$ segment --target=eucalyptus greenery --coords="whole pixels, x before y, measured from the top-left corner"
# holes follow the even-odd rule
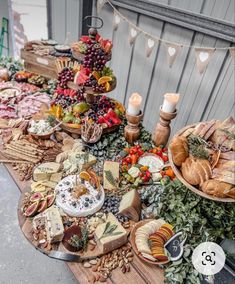
[[[200,283],[201,276],[193,267],[191,259],[192,252],[195,247],[201,243],[207,241],[212,241],[218,243],[224,238],[235,239],[235,207],[231,204],[223,204],[202,198],[189,191],[180,181],[177,180],[170,183],[166,186],[158,185],[153,185],[140,191],[142,199],[146,206],[147,206],[143,212],[143,217],[149,217],[162,218],[173,225],[174,225],[174,232],[181,230],[187,238],[183,258],[176,262],[173,262],[164,266],[165,272],[165,279],[166,283]]]
[[[23,67],[22,62],[21,62],[10,57],[1,57],[0,60],[0,67],[7,68],[9,72],[11,77],[18,71],[23,69]]]

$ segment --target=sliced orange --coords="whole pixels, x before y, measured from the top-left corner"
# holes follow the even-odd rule
[[[106,82],[105,85],[105,91],[107,91],[107,92],[111,90],[111,86],[109,82]]]
[[[108,76],[104,76],[100,78],[99,77],[98,84],[99,85],[101,85],[107,82],[108,82],[112,81],[112,77]]]
[[[85,171],[83,171],[79,174],[79,178],[82,179],[87,180],[85,181],[90,181],[91,177],[89,173]]]
[[[95,71],[93,71],[92,74],[97,81],[100,79],[100,75],[99,72]]]
[[[81,124],[71,123],[67,123],[67,126],[71,128],[76,128],[77,129],[81,128]]]

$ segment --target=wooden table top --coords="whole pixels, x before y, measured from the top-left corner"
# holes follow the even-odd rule
[[[117,268],[111,272],[111,277],[107,279],[106,283],[113,284],[121,284],[125,283],[132,284],[142,284],[146,283],[151,284],[164,284],[164,274],[162,269],[155,265],[151,265],[143,263],[135,254],[134,259],[131,264],[131,268],[130,272],[123,274],[120,268]],[[81,284],[85,284],[89,283],[89,276],[93,273],[90,268],[84,268],[81,263],[77,263],[67,262],[67,264],[77,280]],[[20,181],[16,171],[14,171],[11,164],[4,165],[15,182],[17,186],[22,193],[26,191],[28,186],[29,186],[28,182]],[[19,223],[22,228],[23,220],[19,219]],[[95,283],[100,283],[99,281]]]

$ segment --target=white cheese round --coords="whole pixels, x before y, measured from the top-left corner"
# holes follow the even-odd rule
[[[164,161],[158,156],[153,154],[148,154],[141,157],[140,158],[138,162],[138,164],[145,166],[148,166],[151,173],[158,172],[162,169],[164,165]]]
[[[72,190],[75,185],[76,175],[71,175],[66,177],[58,183],[55,189],[56,195],[56,205],[61,208],[64,212],[70,216],[75,217],[84,217],[95,213],[100,210],[104,202],[105,196],[102,186],[99,190],[95,189],[87,180],[84,184],[88,191],[87,193],[81,196],[77,199],[72,196]],[[80,182],[79,178],[77,175],[78,182]]]

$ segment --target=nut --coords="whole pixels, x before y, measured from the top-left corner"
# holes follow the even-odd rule
[[[120,261],[118,266],[120,267],[118,268],[122,268],[124,263],[124,261],[122,260]]]
[[[126,266],[123,266],[121,270],[125,275],[126,272]]]
[[[126,254],[126,258],[131,257],[133,257],[133,253],[131,252],[130,252]]]
[[[93,259],[88,262],[92,265],[96,265],[97,264],[97,260],[95,259]]]
[[[86,268],[90,268],[91,266],[92,265],[88,262],[84,262],[83,266]]]
[[[130,272],[130,265],[128,263],[126,266],[126,272]]]

